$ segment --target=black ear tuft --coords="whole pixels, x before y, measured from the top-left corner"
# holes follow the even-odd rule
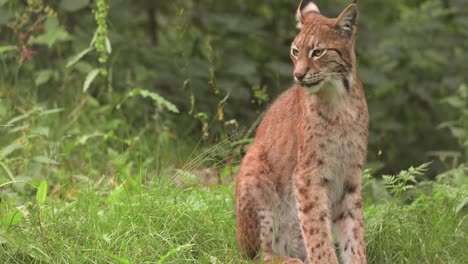
[[[357,26],[359,13],[358,9],[356,4],[350,4],[340,15],[337,19],[337,23],[336,24],[340,31],[345,35],[350,36]]]
[[[357,4],[357,0],[353,0],[353,3],[356,4]]]
[[[311,0],[302,0],[300,5],[299,8],[301,11],[311,2],[314,2]]]
[[[320,13],[320,12],[313,0],[302,0],[297,10],[296,15],[296,19],[298,23],[297,26],[300,29],[303,25],[303,24],[305,17],[311,13]]]

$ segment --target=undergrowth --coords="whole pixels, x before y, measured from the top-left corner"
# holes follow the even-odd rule
[[[159,180],[138,189],[129,189],[123,185],[113,188],[111,182],[103,180],[97,183],[83,182],[82,190],[76,201],[66,202],[59,200],[49,199],[47,205],[42,208],[35,206],[30,207],[20,221],[2,226],[3,232],[0,236],[2,240],[0,255],[0,263],[22,263],[36,261],[59,263],[214,263],[238,263],[240,259],[235,243],[235,238],[232,188],[224,185],[214,189],[199,188],[187,189],[178,188],[168,181]],[[42,219],[39,221],[37,210],[41,210]],[[10,209],[3,208],[4,212]]]
[[[145,183],[134,187],[124,184],[117,184],[104,178],[94,181],[84,178],[79,181],[80,190],[75,200],[58,199],[50,196],[42,204],[38,194],[35,201],[31,200],[22,205],[1,204],[2,219],[0,229],[0,263],[177,263],[246,263],[236,246],[233,185],[222,185],[210,188],[201,186],[189,187],[175,186],[173,177],[165,173],[154,177]],[[466,249],[468,220],[466,204],[468,195],[467,185],[457,188],[441,183],[434,183],[425,191],[418,187],[411,188],[414,198],[408,198],[397,191],[410,179],[422,172],[424,165],[392,177],[393,181],[386,180],[387,191],[399,194],[390,199],[370,204],[365,207],[366,234],[369,263],[466,263],[468,256]]]

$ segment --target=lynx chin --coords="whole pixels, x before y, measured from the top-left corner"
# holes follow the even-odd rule
[[[284,93],[271,105],[257,131],[254,142],[244,157],[237,177],[236,190],[236,217],[238,246],[246,256],[268,263],[339,263],[333,239],[336,238],[342,263],[366,263],[366,250],[361,189],[363,169],[365,165],[368,139],[368,111],[363,87],[356,70],[355,41],[358,21],[358,8],[355,0],[336,18],[330,19],[321,15],[318,7],[311,0],[302,0],[296,14],[299,31],[291,46],[290,55],[294,65],[294,77],[296,84]]]

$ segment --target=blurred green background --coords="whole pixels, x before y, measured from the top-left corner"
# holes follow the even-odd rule
[[[297,32],[294,16],[300,0],[173,0],[0,0],[0,263],[248,263],[240,254],[235,241],[234,181],[241,159],[267,106],[281,93],[293,85],[290,45]],[[357,43],[358,71],[365,87],[370,115],[370,132],[367,168],[364,174],[363,189],[368,263],[467,263],[468,201],[468,0],[359,0],[360,18]],[[336,17],[352,0],[316,0],[323,14],[330,17]]]
[[[72,174],[97,175],[125,167],[130,174],[136,162],[152,169],[167,166],[180,166],[210,146],[220,146],[207,166],[238,163],[244,150],[238,146],[244,146],[253,135],[256,120],[277,95],[292,85],[292,64],[289,58],[289,46],[296,33],[294,15],[299,1],[283,0],[248,1],[182,0],[171,1],[145,0],[122,1],[62,0],[53,1],[31,0],[16,1],[0,0],[0,81],[1,159],[16,175],[28,177],[47,177],[59,170]],[[468,144],[468,53],[468,2],[463,0],[396,0],[392,1],[359,1],[360,17],[357,45],[358,70],[365,87],[370,113],[370,133],[368,166],[381,173],[394,173],[409,166],[433,160],[428,178],[458,166],[467,160]],[[317,0],[323,15],[334,17],[352,1],[345,0]]]

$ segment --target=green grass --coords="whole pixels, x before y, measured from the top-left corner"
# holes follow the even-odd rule
[[[39,224],[38,208],[31,209],[31,214],[8,232],[10,243],[3,244],[4,251],[0,251],[0,263],[22,263],[34,260],[59,263],[156,263],[209,263],[211,259],[217,258],[220,263],[229,263],[239,258],[239,254],[235,246],[234,219],[232,193],[230,187],[220,187],[212,190],[201,188],[185,190],[173,186],[161,180],[140,189],[129,190],[122,186],[111,190],[110,182],[104,181],[99,184],[85,186],[76,201],[68,202],[50,199],[48,205],[40,209],[42,216]]]
[[[136,188],[132,188],[121,185],[113,186],[111,181],[104,179],[95,182],[83,180],[77,186],[79,194],[73,202],[50,196],[43,207],[26,202],[23,211],[29,214],[10,225],[0,225],[0,263],[241,263],[245,262],[236,248],[233,191],[233,186],[220,186],[211,188],[195,187],[184,189],[173,185],[171,180],[158,179]],[[399,198],[379,204],[367,206],[365,210],[369,263],[468,263],[466,210],[463,206],[463,194],[460,190],[436,184],[429,195],[420,194],[414,202],[405,205]],[[14,212],[15,208],[4,204],[1,213]]]
[[[457,193],[453,188],[441,185],[435,185],[430,195],[420,194],[418,198],[410,204],[403,204],[397,200],[391,201],[378,206],[371,206],[366,209],[366,230],[368,257],[368,263],[468,263],[468,252],[465,248],[468,244],[468,221],[466,211],[462,206],[466,203],[467,193],[462,196],[462,192]]]

